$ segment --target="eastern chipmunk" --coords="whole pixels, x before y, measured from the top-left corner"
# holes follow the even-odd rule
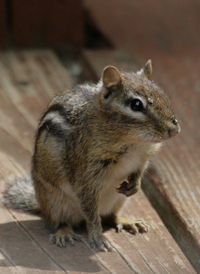
[[[102,251],[111,250],[111,246],[102,233],[102,222],[106,222],[115,227],[120,231],[125,228],[134,233],[148,231],[149,226],[145,221],[129,219],[118,217],[119,211],[128,197],[134,194],[139,190],[143,174],[148,165],[150,157],[160,148],[161,142],[174,136],[181,130],[167,96],[160,87],[151,80],[152,72],[152,65],[150,59],[139,73],[127,72],[119,72],[117,68],[109,66],[103,70],[102,78],[97,85],[83,85],[77,86],[60,94],[53,99],[40,121],[36,136],[35,149],[32,161],[32,178],[34,186],[28,209],[33,210],[40,209],[46,221],[57,231],[50,236],[50,242],[55,243],[59,246],[65,246],[66,241],[74,245],[74,240],[81,241],[81,236],[74,233],[73,226],[84,220],[86,221],[90,245]],[[8,188],[4,196],[12,204]],[[32,198],[36,194],[37,202]],[[16,188],[20,188],[20,181],[18,183]]]

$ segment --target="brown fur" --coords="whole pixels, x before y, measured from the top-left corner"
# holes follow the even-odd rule
[[[58,232],[51,236],[51,242],[63,246],[68,238],[72,244],[76,236],[71,229],[72,225],[77,224],[82,220],[86,220],[90,244],[93,246],[97,245],[100,250],[112,249],[102,234],[101,218],[109,218],[117,226],[124,227],[135,232],[137,228],[144,232],[148,228],[148,224],[135,221],[129,222],[119,218],[117,214],[125,202],[125,198],[137,192],[140,186],[141,177],[148,164],[149,158],[160,147],[160,142],[179,132],[179,127],[166,94],[155,84],[150,79],[152,72],[152,64],[148,62],[141,74],[129,73],[121,73],[114,67],[108,67],[104,70],[101,82],[95,86],[78,86],[59,95],[54,99],[41,119],[36,137],[36,141],[32,164],[32,175],[37,199],[44,217],[53,227],[58,228]],[[133,111],[130,106],[133,99],[140,99],[145,105],[144,111]],[[59,224],[66,224],[63,230],[59,228]]]

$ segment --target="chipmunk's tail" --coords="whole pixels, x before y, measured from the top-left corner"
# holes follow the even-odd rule
[[[36,199],[34,186],[30,175],[27,175],[21,178],[19,177],[8,180],[6,184],[6,188],[2,196],[1,200],[3,204],[14,209],[22,210],[27,211],[34,213],[39,213],[40,211],[39,205]]]

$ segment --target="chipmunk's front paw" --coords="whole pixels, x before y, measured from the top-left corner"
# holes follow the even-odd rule
[[[137,192],[140,188],[141,182],[140,178],[140,174],[138,173],[132,173],[129,177],[128,175],[127,181],[125,181],[121,184],[119,188],[116,189],[118,193],[121,193],[128,197],[129,197]]]
[[[74,231],[70,228],[66,226],[60,229],[59,228],[55,234],[51,234],[49,239],[51,244],[55,244],[60,247],[65,247],[67,241],[70,245],[74,245],[74,240],[78,241],[82,241],[82,237],[79,235],[74,233]]]
[[[116,223],[117,231],[120,232],[124,229],[134,234],[141,233],[143,233],[148,232],[150,227],[148,223],[145,221],[141,219],[137,220],[133,220],[119,217],[117,217]]]
[[[113,251],[115,250],[110,244],[105,237],[101,234],[91,233],[89,236],[89,241],[90,245],[94,250],[96,246],[100,251],[106,252],[109,251]]]

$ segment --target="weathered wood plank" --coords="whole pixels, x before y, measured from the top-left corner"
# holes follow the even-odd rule
[[[83,15],[82,2],[81,0],[69,1],[68,0],[60,1],[53,0],[50,4],[48,0],[38,1],[40,0],[33,0],[28,2],[25,0],[12,0],[13,16],[13,41],[16,46],[56,46],[65,45],[68,43],[70,43],[77,47],[81,46],[83,42]]]
[[[57,246],[49,244],[49,235],[50,231],[44,228],[44,223],[39,217],[35,216],[28,215],[21,212],[16,212],[12,211],[12,213],[22,226],[22,228],[28,232],[35,242],[39,244],[44,251],[53,261],[62,266],[62,269],[68,273],[90,273],[90,272],[94,273],[98,272],[99,273],[113,273],[109,271],[107,263],[99,260],[98,256],[95,256],[94,252],[88,248],[88,246],[84,243],[79,242],[75,242],[75,246],[71,246],[66,243],[66,248],[58,248]],[[122,266],[129,272],[129,269],[126,264],[122,262]],[[85,238],[85,233],[82,233],[84,236]],[[120,256],[117,257],[120,259]]]
[[[15,219],[19,222],[22,227],[22,230],[25,230],[35,242],[39,244],[42,249],[53,261],[62,266],[65,271],[73,271],[73,273],[89,272],[112,273],[157,273],[161,274],[168,273],[194,273],[194,272],[181,251],[174,243],[174,241],[165,228],[157,215],[152,209],[144,194],[140,193],[129,200],[122,213],[123,216],[128,216],[134,218],[144,217],[151,225],[151,229],[147,234],[135,236],[126,232],[120,233],[119,234],[113,229],[106,229],[105,234],[117,251],[106,253],[96,252],[90,248],[87,242],[86,233],[81,230],[78,231],[85,239],[83,243],[76,243],[73,247],[67,244],[65,248],[59,248],[55,246],[51,246],[48,241],[49,231],[45,229],[43,222],[39,220],[39,217],[25,214],[25,213],[11,211]]]
[[[0,251],[0,274],[16,274],[14,273],[18,274],[19,272],[19,271],[12,263],[9,259],[10,258],[7,258],[6,254],[2,253],[2,251]]]
[[[8,265],[10,270],[15,273],[34,273],[38,272],[42,269],[42,273],[59,273],[57,274],[65,273],[60,265],[52,261],[52,260],[43,250],[30,236],[27,230],[21,228],[21,223],[15,220],[9,212],[5,208],[0,205],[0,237],[1,249],[4,254],[2,260],[2,266]],[[2,272],[1,265],[0,268],[0,273],[7,273],[11,273],[6,271]],[[35,226],[34,221],[32,221],[32,225]],[[6,257],[6,255],[9,259],[9,262]]]

